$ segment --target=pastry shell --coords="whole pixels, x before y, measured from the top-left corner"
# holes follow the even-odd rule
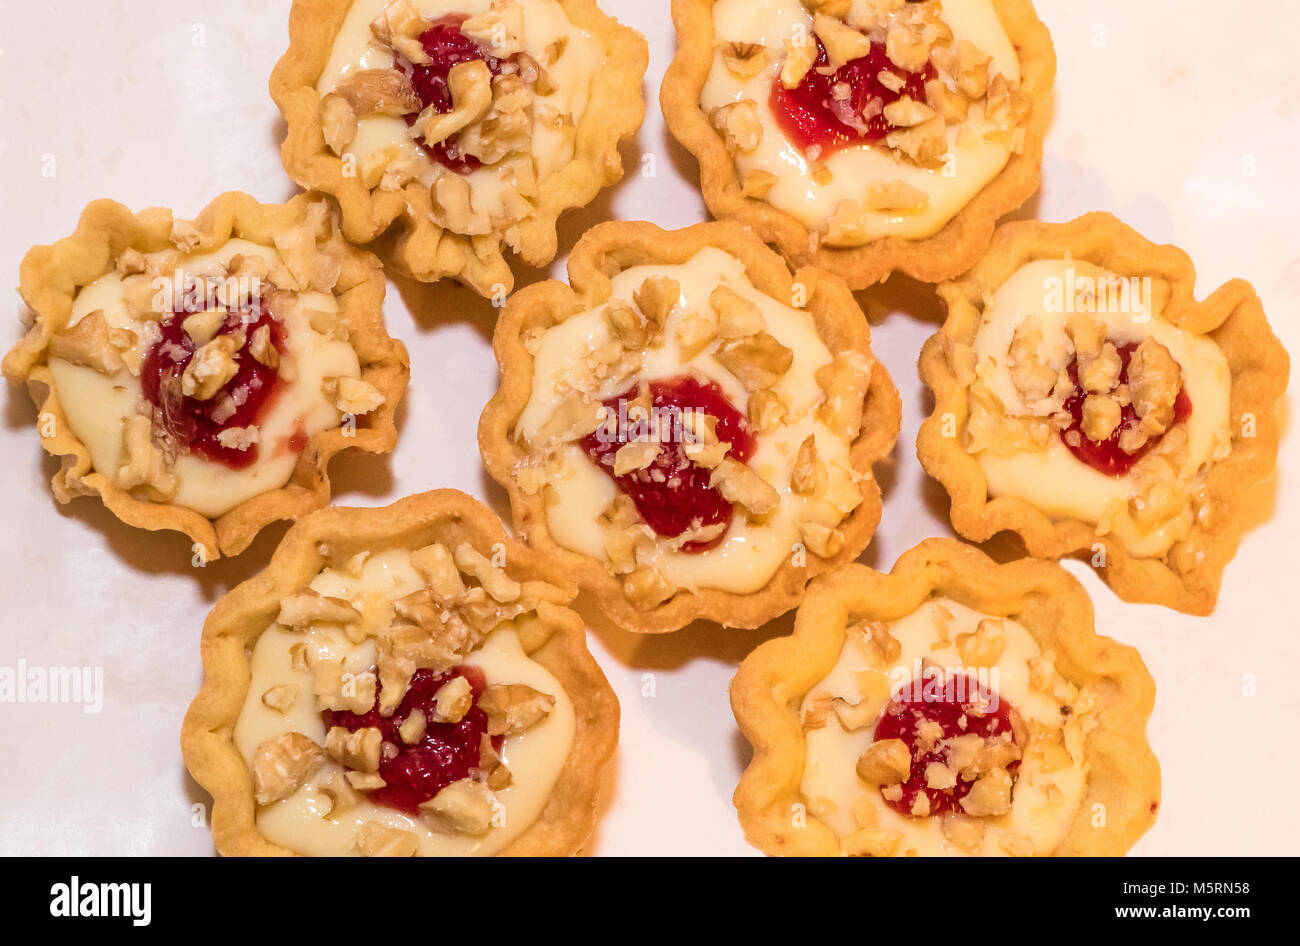
[[[765,642],[743,661],[731,685],[731,702],[741,731],[753,747],[753,757],[733,796],[747,840],[770,855],[829,856],[841,853],[837,836],[810,812],[803,827],[792,826],[791,808],[801,801],[800,788],[805,761],[805,743],[798,704],[833,668],[845,643],[847,624],[860,619],[892,621],[909,615],[936,593],[982,612],[1019,620],[1042,648],[1056,652],[1056,668],[1071,684],[1096,686],[1101,699],[1097,727],[1088,735],[1085,750],[1090,768],[1087,793],[1074,823],[1054,855],[1123,855],[1155,821],[1160,801],[1160,771],[1144,733],[1154,703],[1155,685],[1137,650],[1095,633],[1092,604],[1079,582],[1054,563],[1028,559],[1000,565],[977,549],[952,539],[928,539],[902,555],[888,575],[858,564],[848,565],[815,581],[798,612],[793,635]],[[1105,806],[1105,827],[1092,826],[1096,805]]]
[[[288,127],[281,149],[282,162],[288,175],[303,188],[328,193],[339,203],[346,239],[357,244],[369,243],[398,223],[394,244],[385,250],[388,262],[424,283],[454,276],[487,298],[511,290],[514,277],[503,253],[504,233],[472,237],[447,231],[432,222],[430,191],[415,180],[400,191],[369,190],[357,175],[345,175],[343,161],[326,147],[316,84],[329,59],[337,34],[354,0],[295,0],[290,13],[289,46],[271,74],[270,91]],[[575,133],[575,157],[538,182],[537,213],[517,225],[516,254],[527,264],[536,268],[551,262],[557,251],[556,220],[565,210],[588,205],[602,188],[615,184],[624,175],[619,140],[636,132],[645,116],[641,84],[648,62],[648,48],[643,36],[603,13],[594,0],[558,0],[573,24],[597,35],[606,49],[605,63],[592,77],[591,94]]]
[[[755,628],[797,606],[813,576],[855,558],[867,547],[881,516],[881,494],[871,468],[891,452],[902,420],[899,395],[882,364],[871,355],[869,326],[844,282],[815,267],[805,267],[792,274],[781,258],[746,230],[733,223],[706,223],[671,232],[645,222],[608,222],[590,229],[575,246],[568,263],[569,284],[554,280],[528,286],[511,296],[496,324],[494,347],[502,378],[498,391],[484,410],[479,427],[479,444],[488,473],[509,492],[516,533],[580,583],[616,625],[639,634],[674,631],[696,620],[712,620],[736,628]],[[845,540],[841,553],[827,560],[810,553],[805,567],[786,560],[763,589],[748,595],[714,590],[682,591],[650,611],[635,608],[602,562],[561,547],[548,532],[543,495],[523,492],[512,471],[525,456],[512,433],[532,394],[533,362],[524,337],[603,303],[611,294],[610,276],[637,265],[684,263],[705,247],[718,247],[742,262],[754,287],[775,298],[790,298],[795,282],[807,287],[807,306],[819,333],[832,351],[859,350],[873,367],[859,436],[850,449],[852,468],[862,474],[862,502],[840,526]]]
[[[968,269],[987,247],[999,218],[1021,206],[1039,187],[1043,140],[1050,117],[1050,100],[1057,62],[1050,34],[1037,16],[1029,0],[990,0],[1019,55],[1022,75],[1020,89],[1032,98],[1031,110],[1018,127],[1024,130],[1023,144],[999,173],[935,234],[921,240],[888,235],[855,247],[838,248],[819,245],[815,233],[792,215],[759,198],[744,196],[739,175],[720,133],[712,127],[700,100],[714,60],[713,0],[672,0],[672,15],[678,38],[678,50],[668,69],[659,95],[669,131],[699,162],[701,187],[707,206],[716,218],[739,222],[776,247],[795,265],[816,265],[843,278],[855,290],[875,285],[896,271],[927,283],[952,278]]]
[[[347,447],[374,453],[390,453],[396,444],[395,411],[408,383],[409,362],[404,345],[388,336],[383,321],[384,274],[376,257],[347,245],[336,229],[325,243],[340,251],[341,273],[336,289],[341,317],[350,328],[349,340],[362,366],[361,378],[381,391],[386,401],[347,437],[339,427],[314,434],[304,448],[286,486],[251,497],[214,520],[180,505],[138,499],[93,467],[89,449],[70,431],[46,357],[52,336],[68,322],[78,290],[104,274],[118,256],[128,248],[148,253],[173,247],[173,212],[161,207],[135,213],[113,200],[98,200],[85,207],[75,233],[51,245],[32,248],[21,263],[20,294],[36,316],[29,333],[3,358],[3,373],[11,381],[25,381],[40,415],[54,421],[38,425],[44,450],[63,462],[50,484],[59,503],[81,495],[97,495],[120,521],[146,530],[179,530],[203,549],[204,561],[242,552],[262,528],[277,520],[294,519],[329,503],[330,485],[327,469],[331,457]],[[194,253],[210,251],[237,237],[270,246],[276,234],[304,222],[313,199],[302,194],[281,205],[262,204],[244,193],[231,192],[218,196],[191,222],[196,231]]]
[[[445,489],[414,495],[382,508],[329,507],[303,519],[289,530],[264,570],[220,598],[204,624],[201,647],[205,681],[185,716],[180,744],[188,771],[213,797],[211,830],[218,851],[225,856],[276,856],[296,853],[266,839],[257,828],[252,777],[231,736],[250,686],[249,653],[262,632],[275,621],[280,598],[301,589],[332,560],[344,560],[361,551],[397,547],[418,548],[437,541],[453,546],[466,541],[478,548],[504,545],[510,574],[518,580],[543,580],[559,586],[570,599],[577,590],[562,580],[557,581],[544,556],[522,546],[507,535],[501,522],[487,507],[457,490]],[[525,652],[559,680],[575,707],[575,734],[565,765],[537,821],[499,852],[503,856],[558,856],[575,854],[594,828],[596,798],[603,769],[613,756],[618,737],[619,707],[616,696],[587,648],[584,621],[569,608],[543,602],[538,611],[538,626],[520,639]]]
[[[935,408],[918,433],[917,452],[924,469],[943,484],[951,498],[951,522],[961,536],[981,542],[1004,530],[1018,534],[1030,556],[1048,558],[1105,550],[1100,576],[1126,601],[1161,604],[1190,614],[1205,615],[1214,611],[1224,569],[1235,553],[1247,521],[1240,513],[1248,490],[1274,475],[1280,432],[1277,403],[1286,390],[1290,358],[1269,327],[1260,301],[1249,282],[1233,279],[1199,303],[1194,297],[1196,276],[1192,260],[1179,248],[1153,244],[1110,214],[1092,213],[1065,224],[1016,222],[1000,227],[986,255],[960,280],[937,288],[949,311],[944,327],[927,341],[920,357],[920,375],[934,393]],[[1205,481],[1213,516],[1207,523],[1196,520],[1187,539],[1175,545],[1164,559],[1133,556],[1114,535],[1097,536],[1094,524],[1076,520],[1054,520],[1029,503],[1016,497],[989,498],[984,469],[956,437],[944,437],[942,418],[950,413],[961,431],[968,415],[967,389],[959,380],[951,359],[954,344],[971,341],[978,327],[983,298],[1029,261],[1044,258],[1062,258],[1067,254],[1123,276],[1148,276],[1167,282],[1171,295],[1162,315],[1170,323],[1213,339],[1226,357],[1231,375],[1229,424],[1234,433],[1230,456],[1210,466]],[[1255,437],[1239,437],[1245,415],[1253,415]]]

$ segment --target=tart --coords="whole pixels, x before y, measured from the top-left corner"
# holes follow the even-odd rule
[[[794,264],[814,263],[844,278],[855,290],[870,286],[897,270],[930,283],[965,271],[987,246],[997,218],[1019,207],[1037,188],[1055,66],[1051,37],[1027,0],[757,0],[672,0],[679,47],[661,88],[662,109],[671,132],[699,160],[702,192],[713,216],[740,222],[780,249]]]
[[[1050,559],[1081,552],[1124,600],[1157,603],[1192,614],[1211,613],[1223,574],[1245,528],[1241,509],[1247,490],[1274,474],[1279,435],[1276,406],[1286,387],[1290,359],[1268,326],[1260,301],[1248,282],[1232,280],[1200,303],[1194,299],[1195,273],[1190,259],[1175,247],[1154,245],[1110,215],[1093,213],[1067,224],[1011,223],[999,230],[988,252],[963,279],[938,287],[949,312],[944,326],[923,348],[919,370],[936,397],[934,412],[921,427],[916,448],[922,464],[949,491],[953,527],[969,540],[982,541],[1001,531],[1017,533],[1031,556]]]
[[[1154,822],[1160,801],[1160,770],[1143,734],[1154,701],[1154,684],[1136,650],[1094,633],[1092,605],[1080,584],[1056,564],[1026,559],[1001,566],[974,548],[950,539],[929,539],[903,555],[889,575],[852,563],[816,580],[800,607],[792,636],[768,641],[743,660],[730,691],[737,722],[755,751],[733,798],[749,842],[771,855],[976,856],[1117,855],[1126,852]]]
[[[810,266],[792,274],[776,254],[738,225],[718,222],[668,232],[646,223],[599,224],[578,241],[568,263],[570,285],[548,280],[512,295],[497,323],[494,346],[503,381],[480,421],[479,443],[488,472],[508,490],[518,534],[578,580],[616,624],[635,632],[665,632],[702,618],[737,627],[753,628],[796,606],[810,577],[863,552],[880,518],[881,501],[871,467],[890,452],[900,424],[900,400],[883,367],[872,355],[867,323],[842,280]]]
[[[204,682],[182,725],[182,748],[188,769],[213,796],[212,833],[222,855],[399,856],[566,855],[575,853],[592,830],[598,782],[617,742],[619,708],[614,694],[586,648],[584,622],[566,606],[577,589],[552,580],[544,558],[514,542],[488,508],[452,489],[411,496],[382,509],[328,508],[305,518],[289,531],[264,571],[221,598],[205,622],[202,641]]]
[[[645,113],[640,84],[649,58],[644,38],[602,13],[593,0],[297,0],[290,14],[290,46],[271,75],[271,92],[288,125],[281,156],[288,175],[306,189],[324,191],[338,200],[348,240],[366,244],[397,223],[390,261],[423,282],[455,276],[484,296],[503,297],[514,281],[502,251],[507,246],[531,267],[549,263],[557,249],[556,220],[565,209],[583,206],[623,176],[618,142],[636,131]]]
[[[150,530],[178,530],[192,538],[198,562],[242,551],[262,527],[280,519],[292,519],[329,502],[328,461],[349,446],[379,454],[395,446],[394,412],[410,373],[405,348],[385,332],[382,307],[386,284],[378,259],[345,243],[324,200],[300,196],[282,205],[265,205],[234,191],[216,198],[194,221],[179,220],[162,207],[134,213],[108,199],[90,203],[71,237],[30,250],[21,265],[20,294],[35,315],[29,332],[2,361],[10,381],[25,381],[39,410],[38,428],[43,448],[63,462],[51,485],[58,501],[96,494],[121,521]]]

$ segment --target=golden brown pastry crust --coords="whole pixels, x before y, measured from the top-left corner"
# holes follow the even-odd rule
[[[1224,284],[1201,303],[1194,300],[1195,272],[1191,259],[1177,247],[1155,245],[1108,213],[1093,213],[1064,224],[1017,222],[1000,227],[985,257],[963,278],[938,288],[949,310],[946,325],[923,346],[919,372],[935,394],[935,409],[919,430],[917,452],[924,469],[944,485],[950,496],[953,527],[968,540],[983,541],[1004,530],[1018,534],[1031,557],[1056,558],[1104,546],[1106,559],[1099,575],[1126,601],[1161,604],[1191,614],[1210,614],[1215,606],[1224,568],[1234,555],[1245,526],[1240,512],[1245,492],[1274,474],[1280,431],[1276,407],[1286,388],[1290,358],[1268,326],[1263,308],[1251,285],[1240,279]],[[943,437],[942,418],[950,413],[962,431],[968,416],[967,388],[958,381],[950,355],[954,343],[969,342],[977,331],[983,298],[1024,265],[1039,258],[1062,258],[1067,254],[1123,276],[1149,276],[1169,283],[1170,297],[1162,317],[1183,329],[1210,337],[1225,354],[1231,374],[1230,423],[1233,434],[1231,455],[1211,466],[1205,483],[1213,516],[1207,524],[1197,520],[1186,540],[1175,545],[1165,558],[1135,557],[1115,535],[1097,536],[1094,524],[1073,520],[1055,521],[1026,501],[1012,497],[989,498],[984,470],[956,437]],[[1244,415],[1253,415],[1255,437],[1241,437]]]
[[[733,797],[749,843],[773,855],[823,856],[840,854],[839,840],[829,827],[808,813],[805,828],[792,826],[792,806],[799,803],[806,749],[799,711],[800,700],[832,670],[845,643],[847,625],[860,619],[892,621],[909,615],[934,594],[947,597],[983,613],[1020,621],[1042,649],[1056,652],[1056,669],[1073,685],[1092,685],[1100,695],[1097,727],[1087,736],[1088,792],[1073,825],[1054,855],[1123,855],[1154,822],[1160,801],[1160,769],[1144,735],[1154,701],[1155,685],[1137,650],[1095,633],[1091,602],[1080,584],[1056,564],[1028,559],[1000,565],[976,549],[952,539],[929,539],[902,555],[889,574],[852,563],[814,581],[798,612],[793,635],[765,642],[743,661],[731,686],[731,701],[739,726],[755,751]],[[1105,827],[1092,827],[1095,805],[1105,805]]]
[[[702,224],[669,232],[645,222],[608,222],[589,230],[575,247],[568,261],[569,285],[553,280],[529,286],[512,295],[497,322],[493,343],[502,377],[501,386],[484,411],[479,426],[479,442],[486,469],[509,492],[516,532],[589,591],[613,622],[639,634],[674,631],[695,620],[709,620],[740,628],[754,628],[798,605],[809,579],[862,553],[880,520],[881,498],[871,467],[891,452],[900,425],[901,403],[886,370],[871,354],[869,328],[849,289],[839,279],[810,266],[792,274],[779,257],[743,228],[731,223]],[[524,455],[513,435],[514,426],[531,397],[533,362],[523,339],[530,330],[549,327],[606,301],[611,293],[610,277],[623,269],[645,264],[681,264],[706,247],[718,247],[743,262],[754,287],[775,298],[790,298],[795,282],[807,286],[807,307],[830,350],[861,352],[872,367],[861,432],[849,451],[853,468],[862,474],[862,502],[841,526],[845,541],[841,553],[828,560],[809,553],[805,567],[786,561],[763,590],[746,596],[708,589],[692,593],[681,591],[651,611],[634,608],[602,561],[561,548],[549,534],[542,495],[523,492],[512,471]]]
[[[678,48],[661,87],[660,100],[667,124],[674,137],[699,160],[702,195],[714,217],[739,222],[776,247],[795,265],[815,265],[841,277],[854,289],[862,289],[884,280],[896,270],[926,283],[954,277],[969,268],[988,245],[998,218],[1021,206],[1039,187],[1043,139],[1050,116],[1050,98],[1055,76],[1056,60],[1050,34],[1037,16],[1029,0],[991,0],[1021,59],[1021,90],[1031,97],[1033,105],[1020,126],[1025,132],[1022,150],[1012,155],[1004,169],[937,233],[920,241],[892,236],[875,239],[858,247],[840,248],[816,245],[814,235],[801,221],[763,200],[743,195],[739,175],[723,139],[699,104],[714,58],[713,0],[672,0],[672,14],[678,37]]]
[[[430,220],[431,198],[427,188],[414,181],[400,191],[369,190],[357,176],[345,176],[342,160],[326,147],[316,85],[353,0],[295,0],[290,13],[289,45],[270,78],[270,92],[285,119],[288,131],[281,147],[282,162],[288,175],[303,188],[331,194],[341,209],[345,236],[356,245],[371,242],[400,220],[400,229],[389,262],[424,283],[454,276],[485,297],[513,288],[513,275],[503,254],[501,233],[472,238],[443,230]],[[591,84],[591,95],[576,130],[574,159],[538,182],[537,214],[519,224],[518,256],[534,268],[551,262],[557,250],[556,220],[565,210],[589,204],[600,190],[619,181],[623,171],[618,142],[638,130],[645,114],[641,83],[649,59],[644,37],[601,12],[594,0],[558,0],[573,24],[599,36],[607,58]]]
[[[78,290],[104,274],[126,248],[148,253],[173,247],[173,213],[161,207],[135,213],[113,200],[98,200],[86,206],[75,233],[53,244],[32,249],[20,265],[20,294],[36,316],[31,330],[4,358],[3,373],[11,381],[25,381],[41,416],[53,418],[53,424],[38,424],[45,452],[63,459],[51,486],[60,503],[80,495],[97,495],[122,522],[149,530],[177,530],[204,548],[208,560],[242,552],[262,528],[276,520],[297,518],[330,502],[329,462],[336,453],[351,447],[374,453],[391,452],[396,442],[394,415],[409,378],[409,362],[404,345],[388,336],[383,321],[384,275],[376,257],[347,245],[336,231],[327,242],[337,248],[342,267],[336,291],[342,320],[350,328],[349,341],[358,355],[363,379],[383,393],[385,400],[350,437],[337,427],[311,436],[286,486],[250,498],[214,520],[183,506],[137,499],[93,467],[89,449],[70,431],[46,358],[51,337],[68,322]],[[210,251],[237,237],[272,246],[275,234],[305,222],[311,199],[303,194],[282,205],[263,205],[244,193],[229,192],[214,199],[193,222],[198,234],[197,252]]]
[[[203,685],[186,714],[180,742],[189,773],[213,796],[212,831],[217,850],[225,856],[281,856],[295,853],[266,839],[257,828],[251,776],[231,737],[250,685],[249,654],[258,637],[274,622],[281,597],[299,591],[329,563],[319,546],[326,542],[333,560],[345,560],[359,551],[399,547],[415,549],[438,541],[453,547],[465,541],[477,548],[505,545],[508,572],[518,580],[542,580],[561,586],[570,599],[577,589],[556,577],[544,557],[512,540],[491,510],[457,490],[443,489],[410,496],[384,508],[329,508],[315,512],[291,528],[262,572],[237,586],[218,601],[204,624],[202,639]],[[587,648],[584,621],[570,608],[544,603],[538,609],[539,624],[551,633],[520,640],[527,655],[560,680],[575,709],[575,735],[564,767],[538,820],[499,853],[503,856],[558,856],[576,854],[594,827],[596,798],[603,769],[613,755],[617,743],[619,710],[617,698]]]

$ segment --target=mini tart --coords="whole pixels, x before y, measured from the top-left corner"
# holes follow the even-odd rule
[[[743,223],[798,265],[813,263],[843,277],[854,290],[875,284],[897,270],[931,283],[965,271],[985,249],[999,217],[1019,207],[1037,188],[1055,66],[1051,37],[1027,0],[819,0],[672,0],[679,47],[661,88],[662,109],[672,134],[697,157],[705,200],[714,216]]]
[[[63,462],[51,485],[58,501],[96,494],[121,521],[150,530],[174,529],[189,536],[207,559],[241,552],[264,526],[279,519],[294,519],[329,502],[328,461],[347,447],[383,454],[395,446],[394,413],[410,374],[405,348],[384,331],[384,275],[376,258],[345,243],[323,199],[300,196],[283,205],[262,205],[247,195],[233,192],[217,197],[194,221],[177,220],[168,209],[154,208],[135,213],[107,199],[88,204],[72,237],[30,250],[21,266],[20,293],[34,314],[34,324],[2,362],[6,379],[26,382],[36,404],[42,447]]]
[[[577,589],[551,580],[545,558],[510,539],[498,519],[482,504],[452,489],[411,496],[383,509],[328,508],[308,516],[289,531],[264,571],[221,598],[205,622],[202,641],[204,684],[185,717],[181,744],[189,772],[213,796],[212,833],[222,855],[568,855],[576,852],[592,830],[599,778],[617,743],[618,700],[586,647],[584,622],[566,606]]]
[[[578,241],[568,263],[570,285],[550,280],[513,294],[498,321],[493,342],[503,381],[480,421],[479,440],[487,471],[509,491],[517,531],[590,592],[613,621],[632,632],[665,633],[700,618],[736,627],[755,627],[795,606],[812,576],[862,553],[880,519],[880,492],[871,467],[891,451],[900,423],[899,395],[871,351],[866,321],[844,282],[810,266],[792,275],[780,258],[737,224],[704,224],[669,232],[646,223],[599,224]]]
[[[649,59],[644,37],[602,13],[591,0],[295,0],[290,17],[290,46],[272,73],[270,90],[288,125],[281,156],[287,173],[301,186],[333,195],[341,208],[345,235],[354,243],[368,243],[400,220],[390,260],[419,280],[431,282],[452,275],[487,297],[506,293],[514,283],[502,251],[507,246],[531,267],[547,264],[557,252],[556,220],[564,210],[585,205],[624,173],[617,144],[640,126],[645,110],[640,84]]]
[[[732,705],[741,730],[755,750],[733,798],[749,842],[771,855],[1117,855],[1125,852],[1154,823],[1160,800],[1159,768],[1143,734],[1154,702],[1155,685],[1136,650],[1094,633],[1092,605],[1080,584],[1057,565],[1028,559],[1001,566],[979,551],[952,539],[931,539],[902,555],[889,575],[852,563],[814,581],[797,615],[793,636],[768,641],[744,659],[731,686]]]
[[[1017,533],[1031,556],[1051,559],[1082,551],[1121,598],[1159,604],[1193,614],[1209,614],[1215,606],[1222,575],[1241,538],[1243,495],[1274,473],[1279,435],[1276,406],[1286,387],[1290,359],[1269,328],[1260,302],[1248,282],[1232,280],[1201,303],[1194,299],[1195,274],[1191,260],[1178,248],[1154,245],[1110,215],[1091,214],[1066,224],[1011,223],[999,230],[988,252],[964,279],[938,287],[949,313],[944,326],[923,348],[919,371],[935,395],[935,411],[921,426],[916,448],[923,467],[949,491],[953,527],[965,537],[980,542],[1003,530]]]

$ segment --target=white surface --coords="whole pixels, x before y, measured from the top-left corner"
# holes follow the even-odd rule
[[[208,801],[182,768],[178,745],[179,722],[200,680],[198,638],[203,616],[221,593],[260,568],[284,529],[272,529],[239,559],[192,570],[184,538],[132,531],[88,499],[59,508],[47,489],[55,465],[39,449],[27,395],[13,388],[4,399],[0,493],[5,499],[0,667],[70,665],[103,668],[103,712],[89,715],[78,705],[0,705],[0,854],[211,853],[209,832],[193,823],[191,806]],[[1248,16],[1224,16],[1222,3],[1041,2],[1060,59],[1054,124],[1047,143],[1043,192],[1023,213],[1060,221],[1097,208],[1113,211],[1156,241],[1178,243],[1197,260],[1202,295],[1234,275],[1253,280],[1285,345],[1300,353],[1300,255],[1293,237],[1300,204],[1295,172],[1300,74],[1293,43],[1300,16],[1285,0],[1257,0]],[[243,189],[268,202],[293,193],[276,156],[282,128],[265,88],[270,69],[284,48],[288,0],[45,0],[5,3],[0,14],[0,267],[16,285],[18,264],[27,247],[69,234],[85,201],[109,195],[135,208],[162,204],[190,217],[220,190]],[[1099,629],[1140,648],[1159,685],[1150,736],[1164,771],[1164,811],[1136,851],[1151,854],[1296,854],[1300,807],[1276,803],[1300,778],[1294,731],[1300,704],[1295,537],[1300,526],[1300,439],[1284,438],[1280,473],[1225,580],[1218,611],[1208,620],[1120,602],[1081,563],[1067,563],[1095,598]],[[729,798],[748,753],[731,716],[725,691],[737,661],[766,634],[712,630],[648,639],[605,637],[593,646],[624,706],[621,746],[592,849],[601,854],[747,854]],[[479,466],[474,425],[497,380],[488,342],[493,310],[464,289],[390,284],[388,326],[412,351],[412,381],[393,458],[341,458],[333,464],[338,502],[373,506],[430,487],[454,486],[504,506]],[[894,283],[862,299],[872,313],[876,349],[903,393],[904,425],[893,467],[879,471],[887,489],[883,524],[864,560],[884,569],[924,536],[949,534],[942,493],[919,469],[912,444],[926,403],[914,362],[939,313],[928,288]],[[705,219],[691,160],[665,133],[655,94],[673,47],[667,0],[604,0],[605,6],[651,39],[647,120],[624,159],[633,173],[592,207],[563,218],[561,253],[592,223],[613,216],[677,227]],[[3,305],[2,347],[19,337],[17,298]],[[653,177],[638,173],[641,154],[653,159]],[[519,272],[521,285],[542,274]]]

